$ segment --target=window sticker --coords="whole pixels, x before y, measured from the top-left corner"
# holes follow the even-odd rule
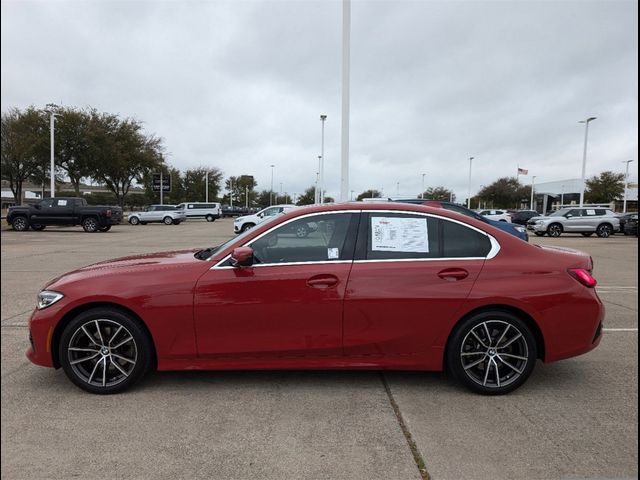
[[[371,230],[372,234],[371,245],[372,251],[405,252],[410,252],[429,253],[429,248],[427,222],[427,218],[409,218],[387,217],[371,217]]]
[[[587,215],[596,215],[596,211],[593,209],[587,209]]]
[[[59,200],[58,201],[58,206],[66,206],[67,204],[67,200],[61,200],[63,199]]]
[[[329,248],[328,247],[327,252],[328,259],[339,259],[339,249],[337,248]]]

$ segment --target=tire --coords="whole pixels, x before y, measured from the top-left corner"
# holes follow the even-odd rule
[[[597,227],[596,232],[597,236],[601,238],[607,238],[611,236],[613,232],[613,228],[610,224],[606,223],[603,223]]]
[[[11,224],[14,231],[27,231],[29,228],[29,222],[26,217],[22,216],[18,216],[13,219]]]
[[[140,224],[143,225],[147,225],[148,222],[146,222],[140,221]]]
[[[207,222],[212,222],[216,219],[212,216],[214,215],[206,215],[205,219],[206,219]]]
[[[585,237],[589,237],[593,235],[594,232],[582,232],[581,235]]]
[[[99,225],[97,219],[94,217],[86,217],[82,222],[82,226],[85,232],[90,233],[94,233],[98,231],[99,231]]]
[[[172,225],[173,223],[173,218],[169,216],[165,216],[163,219],[163,223],[166,225]]]
[[[95,308],[81,313],[68,323],[62,333],[58,347],[60,363],[67,377],[77,386],[91,393],[104,394],[112,394],[122,392],[136,383],[152,368],[152,346],[148,335],[140,323],[127,314],[116,309],[106,308]]]
[[[543,237],[546,233],[547,232],[534,232],[536,236]]]
[[[102,232],[108,232],[111,228],[113,226],[109,225],[108,225],[101,227],[99,230]]]
[[[137,225],[141,223],[139,218],[137,217],[130,217],[129,220],[128,220],[131,225]]]
[[[453,331],[447,344],[446,356],[447,368],[454,378],[470,390],[484,395],[499,395],[508,393],[518,388],[526,381],[533,371],[537,357],[537,348],[534,336],[527,324],[518,317],[508,312],[497,310],[479,313],[463,320]]]
[[[37,224],[34,224],[30,225],[30,228],[35,231],[42,231],[47,227],[44,225]]]
[[[547,234],[551,237],[557,238],[558,237],[562,234],[563,230],[562,225],[558,223],[554,223],[550,225],[549,225],[547,229]]]
[[[243,225],[241,229],[241,233],[246,231],[254,227],[256,225],[252,223],[247,223]]]
[[[182,222],[179,220],[174,220],[173,223],[174,225],[178,225]]]
[[[503,219],[498,220],[501,222],[507,222],[507,220]]]
[[[305,238],[308,236],[309,232],[309,228],[305,225],[299,225],[295,230],[296,237],[301,238]]]

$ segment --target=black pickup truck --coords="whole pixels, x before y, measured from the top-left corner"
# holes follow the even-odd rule
[[[70,226],[81,225],[86,232],[108,231],[112,225],[121,223],[123,216],[122,208],[113,206],[89,206],[84,198],[66,197],[58,197],[54,198],[45,198],[36,204],[30,205],[10,207],[7,213],[7,221],[15,231],[25,231],[29,229],[41,231],[47,226]]]

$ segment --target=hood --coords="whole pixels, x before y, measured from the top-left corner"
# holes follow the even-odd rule
[[[49,282],[44,288],[59,287],[65,284],[87,280],[93,278],[116,274],[121,275],[129,273],[153,272],[159,275],[166,273],[170,274],[177,268],[184,269],[187,265],[202,266],[203,270],[210,267],[209,263],[195,258],[194,255],[199,249],[164,252],[126,257],[95,263],[64,274]]]

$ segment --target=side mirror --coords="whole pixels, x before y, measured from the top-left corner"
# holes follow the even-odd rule
[[[259,214],[258,215],[259,218],[264,218],[264,213],[261,213]]]
[[[253,263],[253,249],[250,247],[239,247],[234,249],[231,255],[231,263],[233,267],[250,267]]]
[[[565,216],[566,218],[570,218],[574,216],[571,214],[566,214]]]

